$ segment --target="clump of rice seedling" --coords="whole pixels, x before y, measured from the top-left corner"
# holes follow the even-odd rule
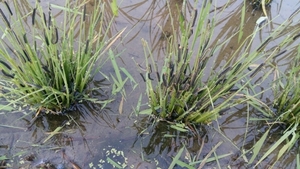
[[[297,52],[293,54],[293,61],[288,69],[282,72],[276,68],[274,72],[274,76],[275,78],[272,84],[273,91],[274,95],[274,99],[269,107],[272,107],[269,112],[263,112],[267,115],[269,124],[271,124],[269,128],[260,139],[253,147],[253,154],[251,159],[249,163],[253,162],[261,150],[262,146],[271,134],[271,132],[276,126],[280,125],[284,131],[279,131],[283,134],[278,140],[274,140],[274,144],[271,145],[269,149],[265,152],[256,165],[260,164],[265,158],[276,151],[279,151],[275,158],[273,165],[293,147],[299,141],[300,135],[300,125],[299,127],[300,119],[300,55],[300,47],[298,46]],[[281,52],[278,54],[282,54],[286,52]],[[290,41],[293,37],[289,37]],[[299,163],[297,168],[300,167]],[[265,110],[269,108],[267,107]]]
[[[269,125],[267,130],[263,134],[259,140],[255,142],[254,146],[252,148],[252,155],[249,161],[250,165],[256,159],[259,153],[263,153],[263,154],[256,163],[255,166],[259,165],[264,160],[268,157],[273,156],[273,166],[290,150],[298,143],[300,136],[300,129],[299,125],[300,119],[300,85],[300,48],[296,41],[299,36],[299,28],[291,26],[293,19],[299,19],[295,16],[299,13],[299,7],[285,22],[281,24],[279,28],[274,31],[277,35],[273,35],[273,39],[283,37],[285,29],[289,26],[292,27],[288,32],[289,36],[285,36],[271,52],[267,52],[267,56],[268,56],[264,64],[272,68],[265,74],[268,76],[273,75],[273,81],[270,87],[273,91],[273,99],[268,103],[263,103],[263,101],[256,102],[254,106],[255,108],[259,108],[260,113],[262,114]],[[276,60],[280,57],[285,55],[289,55],[292,57],[291,62],[285,70],[280,69]],[[262,152],[263,147],[274,131],[280,132],[281,136],[276,140],[272,140],[273,144],[268,147],[266,151]],[[298,163],[296,168],[300,168],[300,163]],[[273,62],[268,62],[267,60],[273,60]],[[261,69],[259,65],[256,70]],[[297,47],[293,47],[295,42]]]
[[[87,11],[85,3],[74,2],[67,0],[64,8],[50,3],[49,11],[44,11],[39,3],[30,11],[23,15],[17,1],[13,0],[13,9],[5,2],[8,13],[4,13],[4,7],[0,11],[5,27],[0,27],[2,35],[0,54],[0,67],[2,72],[1,77],[2,91],[1,96],[11,105],[17,103],[27,104],[55,114],[67,109],[73,104],[82,100],[97,101],[89,96],[89,92],[87,88],[89,83],[100,69],[107,57],[103,57],[105,52],[109,49],[113,42],[119,37],[121,33],[108,39],[107,35],[111,24],[106,22],[104,17],[105,10],[103,1],[95,1],[94,7],[91,11]],[[60,10],[60,15],[56,16],[52,13],[52,9]],[[59,16],[63,16],[62,24],[55,18]],[[14,8],[16,13],[12,12]]]
[[[248,85],[249,81],[246,77],[252,72],[247,71],[248,66],[260,57],[259,52],[255,52],[249,55],[247,52],[239,53],[238,51],[245,45],[245,52],[249,49],[254,36],[256,32],[247,38],[235,53],[230,58],[219,73],[216,72],[210,68],[214,67],[213,57],[217,54],[219,49],[226,44],[226,39],[223,43],[219,41],[215,44],[211,44],[211,39],[217,22],[215,16],[210,20],[209,18],[211,3],[207,2],[202,4],[201,12],[195,11],[193,12],[191,21],[187,23],[185,18],[180,19],[180,28],[181,32],[180,39],[173,35],[169,40],[169,48],[164,59],[164,63],[160,71],[158,64],[154,61],[154,57],[145,40],[143,43],[145,50],[145,56],[149,55],[150,63],[146,56],[146,75],[142,74],[147,86],[147,94],[149,98],[149,104],[152,111],[146,110],[140,113],[144,114],[153,114],[165,121],[199,124],[202,123],[209,123],[217,118],[221,112],[247,100],[242,94],[238,99],[238,94]],[[156,80],[156,87],[152,82]],[[239,55],[240,59],[235,59]]]
[[[286,123],[287,124],[293,124],[297,122],[300,118],[300,47],[298,47],[298,50],[288,71],[280,73],[278,70],[278,74],[279,76],[278,78],[274,83],[273,88],[274,86],[274,107],[276,110],[276,114],[280,115],[280,119],[279,120]],[[300,128],[296,130],[300,132]]]

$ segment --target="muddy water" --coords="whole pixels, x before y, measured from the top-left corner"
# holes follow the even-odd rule
[[[8,114],[1,112],[0,125],[0,155],[7,157],[6,165],[10,165],[14,168],[33,168],[42,164],[52,164],[57,167],[64,166],[70,168],[77,165],[83,168],[113,168],[109,160],[113,161],[128,168],[167,168],[184,142],[189,152],[183,152],[187,159],[197,156],[202,160],[218,142],[223,142],[216,150],[216,156],[225,155],[219,161],[223,168],[246,168],[246,161],[242,158],[238,158],[241,153],[241,149],[249,149],[255,140],[259,138],[265,129],[264,124],[260,123],[247,123],[247,107],[239,106],[226,113],[218,121],[199,129],[199,137],[189,134],[182,134],[163,123],[155,124],[146,117],[137,117],[135,108],[142,93],[142,109],[147,107],[144,83],[135,64],[133,59],[138,63],[144,64],[144,54],[141,42],[142,37],[148,42],[158,62],[162,62],[165,52],[167,43],[165,37],[176,33],[171,28],[169,10],[165,1],[119,1],[119,15],[113,24],[110,34],[114,34],[125,27],[127,27],[120,42],[113,46],[114,52],[122,52],[119,62],[120,67],[125,67],[137,81],[139,85],[135,88],[129,82],[125,87],[127,93],[121,110],[119,106],[123,98],[119,94],[114,101],[104,108],[99,105],[87,103],[80,103],[70,111],[70,117],[62,116],[48,116],[39,117],[33,125],[28,128],[30,121],[34,116],[34,110],[30,110],[26,107]],[[216,1],[212,14],[216,13],[220,21],[215,31],[213,42],[226,39],[238,31],[240,24],[240,18],[243,1],[232,0],[225,9],[226,1]],[[299,5],[296,1],[288,1],[274,0],[268,10],[268,14],[274,22],[261,30],[254,40],[253,49],[267,37],[272,31],[277,26],[287,19],[290,15]],[[215,57],[215,70],[221,69],[227,59],[239,47],[238,38],[234,36]],[[254,12],[250,5],[247,5],[243,39],[250,35],[255,28],[256,20],[264,14],[260,10]],[[293,151],[283,159],[277,168],[294,168],[295,163]],[[285,69],[290,61],[292,52],[281,57],[277,64]],[[93,93],[94,97],[105,98],[111,98],[109,88],[105,88],[97,93]],[[170,0],[170,9],[181,8],[183,3],[179,0]],[[46,9],[49,3],[63,5],[63,1],[50,0],[41,2]],[[100,81],[103,77],[98,75],[91,87],[103,85]],[[110,65],[106,64],[103,69],[104,74],[114,71]],[[200,4],[187,3],[187,12],[194,7],[200,8]],[[259,167],[264,168],[274,160],[271,156]],[[48,139],[49,135],[58,127],[63,127],[63,129]],[[218,167],[216,162],[206,163],[205,168]],[[276,45],[276,40],[266,47],[266,51]],[[173,11],[172,16],[176,18],[179,14]],[[107,16],[108,20],[112,15],[108,12]],[[264,99],[270,99],[267,93]],[[167,134],[175,137],[163,137]],[[287,36],[287,31],[282,37]],[[88,4],[93,5],[92,0]]]

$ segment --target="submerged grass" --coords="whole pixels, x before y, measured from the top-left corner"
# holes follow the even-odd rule
[[[67,0],[64,7],[51,4],[47,13],[38,2],[31,11],[25,15],[21,13],[16,0],[13,0],[13,7],[16,13],[12,13],[12,9],[6,4],[8,15],[1,10],[1,16],[6,26],[0,28],[3,35],[1,40],[0,61],[2,90],[1,97],[5,98],[8,102],[8,106],[18,103],[31,105],[47,112],[57,113],[69,108],[72,104],[85,100],[100,102],[99,100],[94,99],[89,96],[88,84],[99,71],[102,66],[107,59],[104,55],[119,36],[121,35],[122,31],[115,36],[111,37],[107,37],[111,23],[104,22],[104,16],[105,10],[103,1],[97,1],[92,11],[86,11],[85,2],[77,3]],[[59,23],[50,9],[59,9],[63,15],[63,22]]]

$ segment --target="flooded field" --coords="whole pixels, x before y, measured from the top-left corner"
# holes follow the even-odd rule
[[[167,123],[162,121],[158,122],[145,115],[139,115],[139,111],[149,108],[145,83],[140,74],[141,67],[135,64],[145,65],[145,56],[142,44],[142,39],[147,41],[158,65],[163,64],[163,60],[167,52],[167,36],[176,35],[177,30],[172,29],[171,20],[179,16],[178,12],[170,13],[170,9],[186,9],[186,13],[190,13],[194,9],[200,9],[202,2],[196,4],[192,1],[173,0],[165,1],[146,0],[126,1],[117,1],[119,8],[117,17],[113,18],[113,14],[110,8],[110,1],[107,1],[105,18],[109,21],[114,19],[110,31],[111,36],[125,28],[127,29],[112,47],[114,53],[121,53],[117,59],[118,65],[129,72],[136,82],[128,80],[125,85],[123,94],[111,95],[113,81],[110,76],[114,71],[109,60],[103,67],[91,83],[88,88],[103,87],[96,92],[90,93],[99,100],[110,99],[114,100],[105,106],[98,104],[84,102],[78,103],[69,110],[66,115],[43,115],[34,119],[36,111],[27,106],[19,107],[11,111],[0,111],[0,168],[55,168],[59,169],[70,168],[78,169],[99,168],[169,168],[179,151],[183,150],[180,160],[187,163],[197,161],[196,168],[253,168],[253,164],[248,164],[251,154],[240,156],[255,144],[267,129],[266,121],[255,121],[249,120],[257,117],[259,112],[245,104],[236,106],[225,112],[215,121],[207,125],[198,126],[197,135],[192,132],[181,132],[173,128]],[[264,15],[261,9],[254,10],[249,1],[246,1],[245,16],[243,34],[239,37],[242,9],[245,2],[236,0],[219,0],[212,3],[211,16],[218,20],[210,44],[226,41],[226,43],[208,63],[208,68],[217,71],[223,70],[226,62],[235,51],[240,50],[240,43],[255,31],[257,20]],[[267,13],[271,21],[256,34],[249,52],[260,46],[277,27],[288,19],[291,15],[300,5],[296,0],[285,1],[281,0],[273,0],[267,8]],[[293,60],[293,56],[299,43],[299,39],[293,43],[288,44],[288,50],[284,55],[277,57],[276,64],[281,70],[287,69]],[[274,168],[296,168],[296,156],[299,150],[296,146],[275,164]],[[290,35],[289,29],[294,30],[300,23],[292,23],[280,36],[269,43],[264,50],[271,51],[281,40]],[[276,153],[273,153],[255,168],[268,168],[276,159]],[[48,0],[40,2],[46,10],[50,4],[63,6],[65,1]],[[274,134],[266,143],[266,148],[283,134],[274,130]],[[269,89],[259,97],[266,102],[274,99]],[[264,90],[273,78],[266,78],[261,87],[253,90],[258,92]],[[264,71],[260,71],[253,81],[259,83],[261,79],[259,77],[264,75]],[[60,10],[52,9],[59,21],[60,15]],[[88,0],[87,8],[94,6],[94,0]],[[28,4],[19,1],[25,12]],[[253,65],[255,69],[260,63],[257,60]],[[104,80],[103,74],[109,76],[109,80]],[[29,1],[33,7],[36,1]],[[122,78],[126,78],[126,74],[122,74]],[[177,165],[173,168],[183,168]],[[1,3],[1,9],[5,6]]]

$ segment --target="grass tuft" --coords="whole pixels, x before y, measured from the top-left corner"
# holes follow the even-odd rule
[[[294,147],[298,143],[300,136],[300,129],[299,125],[300,119],[300,97],[299,99],[300,91],[300,48],[296,41],[299,28],[296,27],[289,30],[289,34],[293,34],[291,36],[287,36],[280,41],[276,47],[275,50],[270,53],[265,61],[264,65],[260,64],[254,71],[253,76],[264,66],[268,66],[272,68],[263,76],[268,76],[273,75],[272,81],[270,84],[270,89],[272,89],[273,97],[269,104],[262,101],[256,102],[253,106],[259,110],[269,125],[267,130],[254,145],[252,148],[253,153],[249,163],[253,163],[260,153],[264,153],[262,155],[255,164],[256,166],[263,162],[266,158],[275,154],[272,163],[272,167]],[[274,35],[275,39],[282,36],[286,27],[292,23],[291,19],[296,17],[295,13],[299,10],[297,9],[289,18],[286,22],[281,24],[279,28],[275,32],[280,32],[280,34]],[[291,55],[292,59],[287,68],[284,69],[279,67],[277,61],[274,60],[280,57],[287,57],[283,55]],[[280,132],[281,136],[276,140],[272,140],[272,143],[265,152],[262,152],[263,147],[267,141],[273,134],[275,128],[277,128],[276,132]],[[268,61],[274,59],[272,63]],[[265,40],[269,42],[269,39]],[[260,46],[266,46],[264,44]]]
[[[2,38],[0,42],[0,68],[2,72],[1,76],[2,90],[1,96],[9,102],[8,106],[16,103],[27,104],[52,113],[58,113],[68,108],[77,102],[84,100],[96,101],[89,96],[88,84],[99,71],[102,65],[107,59],[104,54],[121,34],[108,38],[110,23],[105,22],[104,14],[105,10],[103,1],[98,1],[90,11],[86,11],[86,4],[67,0],[64,7],[50,4],[48,13],[38,3],[24,14],[22,13],[17,1],[13,0],[13,9],[5,1],[8,11],[9,18],[1,9],[0,11],[1,15],[4,20],[5,26],[0,28],[2,34]],[[63,17],[62,21],[57,19],[51,10],[59,10]],[[15,10],[14,14],[11,9]]]
[[[247,51],[250,47],[254,37],[258,29],[246,39],[221,69],[219,73],[210,68],[214,66],[214,57],[219,54],[219,50],[227,43],[228,39],[222,42],[218,41],[212,43],[212,37],[214,33],[214,29],[218,21],[215,14],[211,20],[210,12],[212,5],[210,1],[202,4],[200,11],[195,11],[191,12],[192,17],[189,22],[186,18],[179,20],[180,30],[180,36],[171,36],[168,40],[169,44],[165,58],[161,70],[158,69],[160,65],[155,61],[146,41],[142,42],[145,50],[146,68],[146,73],[142,76],[146,83],[148,96],[152,114],[166,121],[198,124],[203,123],[207,124],[216,119],[220,113],[236,105],[248,100],[242,93],[244,88],[248,86],[250,81],[247,77],[252,73],[246,69],[261,56],[259,52],[254,52],[248,55]],[[246,47],[244,52],[238,53],[244,45]],[[146,109],[143,113],[150,113]],[[237,60],[237,56],[242,56]]]

